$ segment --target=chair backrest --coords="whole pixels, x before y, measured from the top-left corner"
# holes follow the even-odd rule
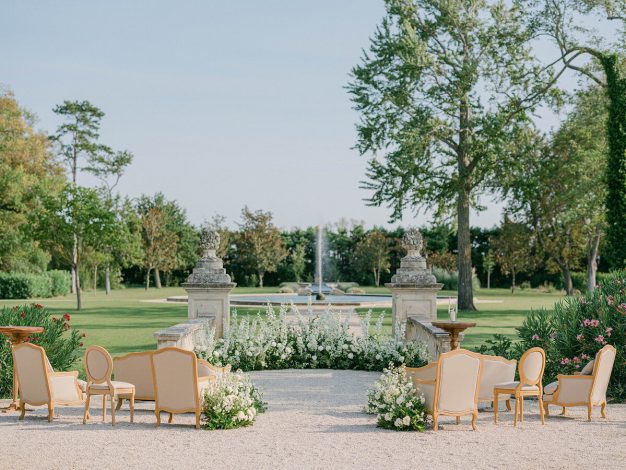
[[[458,412],[472,411],[477,409],[478,396],[482,364],[481,355],[462,349],[457,349],[440,355],[438,361],[438,380],[436,384],[435,398],[436,406],[439,411]]]
[[[493,401],[493,390],[495,385],[501,383],[514,382],[517,360],[511,360],[498,356],[482,355],[482,371],[479,390],[479,401]]]
[[[28,343],[22,343],[12,346],[12,352],[14,365],[19,383],[19,390],[21,400],[32,405],[39,405],[51,402],[52,393],[48,375],[47,358],[44,349],[38,346]]]
[[[151,355],[153,377],[155,392],[155,408],[174,412],[194,411],[199,403],[199,398],[197,370],[197,358],[193,352],[173,347],[167,347],[156,351]]]
[[[229,364],[224,367],[215,366],[207,361],[202,359],[197,359],[197,365],[198,377],[214,377],[219,378],[231,371],[231,365]]]
[[[592,403],[602,402],[606,400],[606,393],[613,367],[616,355],[616,348],[611,345],[605,345],[596,355],[593,374],[593,383],[591,393],[591,399]]]
[[[113,358],[113,368],[115,380],[130,383],[135,385],[135,398],[141,400],[155,400],[151,360],[152,351],[137,352],[118,357]]]
[[[525,352],[520,359],[519,364],[519,369],[520,383],[523,385],[538,385],[542,380],[545,364],[545,352],[542,348],[534,347]]]
[[[113,368],[113,364],[112,359],[107,350],[99,346],[90,346],[85,350],[84,361],[84,366],[89,382],[97,384],[111,381],[111,376]]]

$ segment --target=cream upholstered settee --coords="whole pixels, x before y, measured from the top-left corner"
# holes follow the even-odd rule
[[[606,419],[606,393],[616,355],[616,348],[610,345],[605,345],[596,355],[595,360],[590,362],[582,371],[580,375],[558,375],[558,380],[544,387],[543,402],[546,413],[548,415],[550,405],[561,406],[565,415],[565,408],[573,406],[587,406],[588,412],[588,420],[591,421],[593,406],[601,406],[601,416]]]
[[[113,368],[115,379],[121,381],[134,384],[136,389],[135,394],[135,400],[150,401],[155,401],[155,394],[152,371],[151,358],[155,351],[131,352],[123,356],[113,358]],[[202,359],[197,359],[197,370],[199,378],[213,376],[218,377],[225,373],[230,372],[232,366],[221,367],[215,366]],[[119,398],[117,408],[119,409],[122,405],[123,399]]]

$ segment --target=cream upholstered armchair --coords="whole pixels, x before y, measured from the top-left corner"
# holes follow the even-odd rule
[[[197,359],[198,377],[212,377],[219,378],[231,371],[231,365],[229,364],[223,367],[216,366],[203,359]]]
[[[616,355],[616,349],[611,345],[605,345],[597,354],[592,366],[591,374],[569,375],[558,375],[557,381],[545,386],[543,398],[545,412],[549,415],[549,405],[561,406],[565,415],[565,408],[573,406],[588,406],[588,420],[591,421],[593,406],[601,406],[601,417],[606,418],[606,393],[614,363]]]
[[[83,421],[84,425],[89,417],[89,409],[91,396],[96,395],[102,395],[103,414],[102,412],[103,422],[106,418],[107,397],[110,397],[111,407],[112,425],[115,425],[115,397],[127,397],[130,401],[130,422],[134,422],[134,408],[135,386],[130,383],[112,380],[113,361],[107,350],[99,346],[89,346],[85,352],[84,363],[86,374],[88,379],[86,387],[86,392],[87,396],[86,400]]]
[[[44,349],[38,346],[28,343],[22,343],[12,346],[12,353],[19,385],[21,415],[18,419],[23,420],[25,413],[25,404],[36,406],[48,404],[48,422],[53,421],[55,405],[79,405],[83,403],[83,394],[79,384],[77,371],[61,372],[54,372],[49,362]]]
[[[113,358],[113,371],[115,379],[119,381],[133,384],[135,388],[134,400],[152,401],[156,400],[155,399],[151,361],[152,350],[144,352],[135,352],[127,354],[123,356]],[[119,395],[118,400],[117,409],[121,408],[124,397]]]
[[[457,349],[440,355],[438,361],[417,369],[407,368],[407,373],[412,379],[417,390],[424,395],[427,412],[432,415],[434,431],[437,431],[439,415],[455,416],[457,425],[460,421],[461,416],[472,414],[472,428],[476,430],[476,421],[478,414],[478,407],[479,389],[482,367],[481,355],[464,349]]]
[[[482,355],[483,366],[480,384],[479,395],[478,402],[493,402],[494,398],[493,391],[496,384],[510,382],[514,382],[517,360],[509,360],[503,357],[498,356]],[[511,411],[510,394],[506,398],[506,405],[508,410]]]
[[[193,352],[174,347],[167,347],[156,351],[151,355],[153,379],[155,394],[155,413],[158,427],[161,421],[160,416],[162,411],[169,412],[168,424],[172,422],[173,414],[190,413],[195,413],[196,421],[196,429],[200,429],[200,417],[203,392],[215,378],[214,376],[198,377],[198,360]]]
[[[542,395],[543,391],[542,382],[543,374],[545,366],[545,352],[542,348],[534,347],[526,351],[520,359],[518,370],[520,380],[495,384],[493,391],[494,422],[497,423],[498,415],[498,403],[499,395],[515,396],[515,405],[514,426],[517,426],[517,419],[519,414],[520,422],[523,422],[523,401],[525,396],[536,396],[539,401],[539,411],[542,424],[544,424],[544,413],[542,401]]]

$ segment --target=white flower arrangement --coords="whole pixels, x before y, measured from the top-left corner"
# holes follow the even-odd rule
[[[233,368],[246,371],[267,369],[304,368],[320,368],[374,370],[380,371],[389,364],[417,367],[427,364],[427,352],[423,345],[413,342],[406,343],[401,339],[404,335],[404,326],[398,325],[398,337],[382,335],[382,314],[372,329],[371,324],[371,311],[362,319],[362,336],[357,336],[349,331],[350,318],[344,318],[330,308],[322,314],[313,314],[311,310],[304,316],[293,306],[282,305],[278,310],[268,305],[265,315],[258,314],[255,319],[239,318],[235,311],[232,316],[230,328],[226,330],[223,338],[215,339],[210,331],[203,346],[197,348],[196,352],[201,357],[209,359],[217,365],[231,364]]]
[[[423,396],[417,392],[411,379],[406,375],[404,366],[396,367],[391,366],[384,370],[383,374],[368,393],[368,402],[366,412],[377,415],[377,425],[383,428],[401,431],[407,430],[424,431],[427,420],[427,416]]]
[[[266,410],[266,405],[262,400],[260,394],[249,378],[240,373],[229,373],[220,377],[205,390],[203,397],[202,414],[204,427],[211,430],[220,429],[229,429],[251,425],[258,414]]]

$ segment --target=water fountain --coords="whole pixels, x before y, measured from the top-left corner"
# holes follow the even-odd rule
[[[315,274],[314,283],[309,287],[311,294],[315,296],[316,300],[325,300],[326,296],[332,292],[332,288],[325,284],[323,278],[323,265],[324,239],[323,228],[319,224],[316,228],[316,245]]]

